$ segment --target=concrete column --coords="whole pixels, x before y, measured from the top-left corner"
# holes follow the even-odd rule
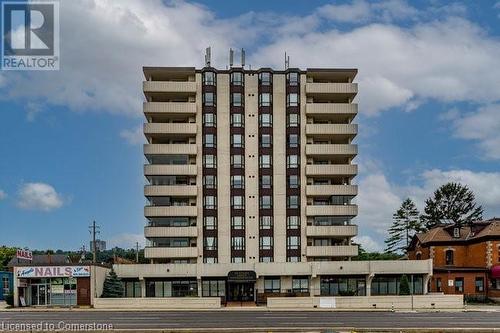
[[[19,298],[18,285],[18,281],[16,268],[14,268],[13,277],[13,291],[14,303],[14,307],[18,307],[19,305]],[[25,296],[26,298],[26,295]]]
[[[371,283],[373,279],[374,275],[372,272],[371,274],[366,277],[366,296],[371,296]]]
[[[432,276],[431,274],[427,274],[424,279],[423,284],[423,295],[428,294],[429,291],[428,290],[429,281],[430,281]]]
[[[292,288],[292,277],[290,276],[282,276],[281,279],[281,289],[282,291],[291,290]]]
[[[197,289],[198,297],[202,297],[202,282],[201,278],[198,278],[197,281]]]
[[[144,298],[146,297],[146,283],[144,278],[140,278],[141,290],[141,297]]]

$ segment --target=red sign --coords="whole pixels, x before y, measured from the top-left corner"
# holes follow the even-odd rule
[[[30,262],[33,258],[32,252],[28,250],[18,249],[17,250],[16,257],[19,259],[23,259],[30,260]]]

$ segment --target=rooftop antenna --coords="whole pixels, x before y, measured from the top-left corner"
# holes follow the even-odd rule
[[[233,64],[234,52],[232,48],[230,48],[229,55],[229,65],[231,69],[233,66]]]
[[[210,67],[211,61],[211,47],[207,47],[206,49],[205,58],[205,63],[206,67]]]
[[[287,56],[286,50],[285,53],[285,69],[286,71],[289,67],[290,62],[290,58],[291,57]]]
[[[244,67],[245,65],[245,51],[242,47],[241,52],[241,66]]]

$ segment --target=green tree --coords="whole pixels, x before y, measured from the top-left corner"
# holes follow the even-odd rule
[[[400,278],[399,295],[410,295],[410,287],[409,283],[408,278],[406,275],[402,275],[401,280]]]
[[[353,259],[353,260],[358,261],[367,261],[384,260],[396,260],[401,259],[402,256],[394,253],[378,252],[367,252],[367,251],[363,249],[361,245],[358,245],[358,256],[354,258]]]
[[[483,210],[482,206],[476,204],[474,193],[466,186],[459,183],[455,183],[451,182],[443,185],[434,192],[433,197],[426,200],[424,212],[421,216],[421,220],[425,225],[429,229],[446,220],[450,221],[457,226],[461,227],[482,219]]]
[[[0,270],[6,270],[7,266],[9,262],[16,254],[17,248],[13,247],[1,246],[0,249]]]
[[[400,207],[393,215],[393,222],[388,232],[390,236],[385,240],[386,248],[385,252],[390,252],[405,253],[408,246],[412,238],[416,233],[424,231],[423,223],[419,219],[419,213],[414,202],[409,198],[403,201]]]
[[[123,297],[124,290],[121,281],[117,276],[113,269],[112,269],[106,277],[104,282],[103,289],[102,298],[116,298]]]

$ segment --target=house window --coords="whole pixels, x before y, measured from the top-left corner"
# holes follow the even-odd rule
[[[287,127],[298,127],[300,122],[299,114],[295,113],[291,113],[287,115]]]
[[[261,85],[268,86],[272,84],[272,77],[271,73],[267,72],[263,72],[259,74],[259,84]]]
[[[289,86],[297,86],[299,83],[299,73],[296,72],[292,72],[287,74],[287,82]]]
[[[287,249],[299,249],[300,245],[300,237],[298,236],[288,236],[287,239]]]
[[[302,293],[309,292],[309,281],[308,277],[292,277],[292,292],[300,292]]]
[[[437,278],[436,281],[436,291],[438,292],[442,292],[442,282],[441,278]]]
[[[231,146],[234,147],[238,147],[243,148],[244,146],[244,139],[242,134],[232,134],[231,137]]]
[[[241,113],[232,113],[231,116],[231,126],[234,127],[243,127],[244,125],[244,115]]]
[[[260,137],[260,147],[265,148],[270,148],[272,145],[272,136],[269,134],[262,134]]]
[[[288,155],[287,158],[287,168],[298,168],[299,166],[299,156],[297,155]]]
[[[270,106],[272,101],[272,95],[269,93],[263,93],[259,94],[259,107],[268,106]]]
[[[216,168],[217,160],[215,155],[210,155],[210,154],[208,155],[204,155],[203,158],[203,166],[206,168]]]
[[[231,196],[231,208],[234,209],[244,209],[245,204],[244,197],[242,196]]]
[[[244,81],[243,73],[241,72],[234,72],[232,74],[231,72],[231,77],[230,77],[232,86],[233,85],[237,85],[239,86],[243,85],[243,79]]]
[[[259,115],[259,126],[262,127],[272,127],[272,114],[266,113],[262,113],[260,114]]]
[[[271,209],[272,207],[272,196],[260,196],[259,199],[259,204],[260,202],[259,208],[262,209]]]
[[[484,278],[482,277],[476,277],[475,282],[475,291],[478,292],[484,292]]]
[[[216,115],[213,113],[204,113],[203,116],[203,125],[206,127],[215,127],[216,125]]]
[[[265,236],[261,236],[259,239],[259,249],[262,250],[268,250],[272,249],[273,245],[273,237]]]
[[[245,237],[231,237],[231,249],[234,250],[244,250],[245,246]]]
[[[205,92],[204,94],[203,92],[202,98],[203,106],[215,106],[215,94],[212,92]]]
[[[215,85],[216,83],[216,74],[213,72],[204,72],[203,75],[203,85]]]
[[[300,208],[299,207],[299,196],[295,195],[292,195],[287,197],[287,208],[294,209]]]
[[[245,218],[242,216],[235,216],[231,217],[231,228],[234,229],[244,229],[245,227]]]
[[[260,155],[259,158],[259,167],[262,168],[270,168],[272,164],[271,163],[271,156],[269,155]]]
[[[217,248],[217,238],[215,237],[204,237],[204,249],[207,250],[216,250]]]
[[[300,227],[300,217],[298,216],[288,216],[287,219],[287,229],[299,229]]]
[[[260,216],[259,219],[259,228],[262,229],[272,229],[273,225],[273,217],[271,216]]]
[[[445,253],[445,259],[446,265],[453,265],[454,263],[454,251],[452,250],[446,250]]]
[[[299,101],[298,100],[298,94],[296,93],[291,93],[287,95],[287,107],[292,106],[298,106]]]
[[[208,188],[215,189],[217,186],[217,180],[215,175],[206,175],[204,176],[203,177],[203,184],[204,188]]]
[[[232,93],[231,96],[231,105],[234,106],[242,106],[243,104],[243,98],[241,93]]]
[[[260,187],[264,189],[268,189],[272,188],[272,176],[270,175],[264,175],[260,176]]]
[[[215,148],[216,146],[216,136],[213,134],[205,134],[203,137],[203,147]]]
[[[244,189],[245,187],[245,181],[244,176],[240,175],[233,175],[235,176],[231,176],[230,179],[231,188],[237,188]]]
[[[267,293],[279,293],[280,291],[280,279],[279,277],[273,278],[269,277],[265,277],[264,280],[264,292]]]
[[[464,278],[460,278],[455,278],[454,284],[455,286],[455,292],[459,293],[463,293],[464,289]]]
[[[217,227],[217,218],[214,216],[207,216],[203,217],[203,225],[206,230],[215,230]]]
[[[204,196],[204,208],[209,209],[215,209],[217,204],[217,200],[216,196]]]

